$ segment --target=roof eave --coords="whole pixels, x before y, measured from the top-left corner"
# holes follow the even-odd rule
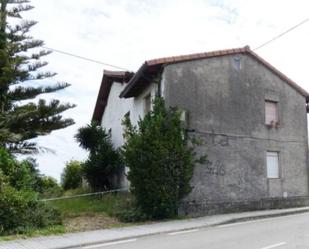
[[[111,86],[114,82],[118,82],[120,83],[127,82],[133,77],[134,73],[126,71],[112,71],[104,70],[102,79],[94,110],[91,120],[96,122],[101,123],[104,113]]]
[[[120,94],[119,97],[122,98],[129,98],[134,96],[134,94],[132,92],[133,88],[134,88],[136,83],[142,76],[144,72],[148,67],[147,63],[145,62],[139,69],[135,74],[130,80],[128,84],[125,88]]]

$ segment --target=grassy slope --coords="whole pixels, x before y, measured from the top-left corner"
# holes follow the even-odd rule
[[[9,240],[37,236],[41,236],[56,234],[61,234],[67,232],[71,232],[109,228],[130,225],[121,222],[115,217],[118,212],[129,209],[132,205],[132,196],[128,193],[114,193],[112,194],[107,194],[102,196],[90,197],[81,197],[69,199],[48,201],[47,204],[57,208],[61,213],[63,217],[64,225],[51,227],[39,230],[30,230],[22,235],[6,236],[0,237],[0,240]],[[80,190],[73,191],[67,191],[64,196],[69,196],[84,193]]]
[[[109,216],[115,216],[116,213],[123,210],[127,208],[131,205],[132,201],[131,195],[127,193],[119,193],[115,194],[108,194],[101,197],[81,197],[69,199],[50,201],[48,203],[53,206],[59,209],[61,213],[62,213],[64,217],[68,217],[77,216],[81,214],[96,213],[104,213]]]

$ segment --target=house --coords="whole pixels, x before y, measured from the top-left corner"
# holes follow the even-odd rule
[[[196,164],[192,181],[192,192],[184,199],[180,212],[194,214],[217,212],[228,209],[253,209],[275,207],[285,207],[309,203],[308,196],[309,183],[308,178],[308,152],[307,115],[309,95],[306,91],[247,47],[158,59],[146,61],[136,73],[105,71],[94,112],[93,119],[99,122],[110,131],[115,146],[121,146],[123,142],[121,121],[125,115],[129,115],[132,122],[136,124],[138,119],[151,109],[151,101],[157,93],[164,97],[168,106],[176,106],[185,111],[191,134],[202,139],[204,145],[198,146],[198,152],[208,154],[208,160],[204,165]]]

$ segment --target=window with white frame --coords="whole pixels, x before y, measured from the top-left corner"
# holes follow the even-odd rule
[[[265,124],[268,125],[274,125],[278,124],[278,106],[277,102],[271,101],[266,100],[265,103]]]
[[[267,173],[267,178],[279,178],[279,153],[277,152],[267,151],[266,155]]]

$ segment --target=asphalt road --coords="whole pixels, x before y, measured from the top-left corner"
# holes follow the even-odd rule
[[[201,229],[195,229],[184,231],[137,238],[131,238],[123,240],[101,244],[81,247],[84,249],[270,249],[274,248],[283,249],[291,248],[304,249],[309,249],[309,213],[301,214],[258,220],[236,223]]]

